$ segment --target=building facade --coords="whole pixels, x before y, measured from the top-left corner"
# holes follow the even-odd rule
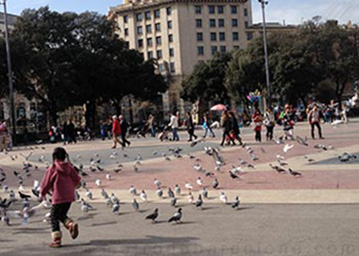
[[[164,113],[177,109],[183,112],[189,110],[191,105],[186,106],[180,98],[181,82],[184,76],[190,74],[197,62],[208,60],[217,52],[228,52],[237,48],[246,48],[249,41],[252,37],[252,33],[248,33],[247,29],[252,26],[251,0],[163,0],[133,1],[125,0],[123,4],[110,8],[108,17],[115,20],[118,25],[117,33],[126,43],[129,48],[139,50],[146,60],[151,59],[158,59],[158,71],[171,79],[170,88],[163,96],[163,109]]]

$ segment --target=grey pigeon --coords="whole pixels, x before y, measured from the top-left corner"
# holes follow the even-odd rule
[[[180,223],[181,222],[182,214],[182,208],[179,208],[177,212],[167,221],[169,222],[173,222],[173,221],[177,223]]]

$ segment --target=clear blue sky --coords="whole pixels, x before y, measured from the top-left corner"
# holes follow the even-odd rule
[[[325,19],[337,19],[342,23],[347,23],[348,19],[355,23],[359,23],[359,0],[269,0],[269,4],[267,7],[267,15],[268,21],[274,21],[283,22],[284,19],[287,24],[298,24],[305,20],[311,19],[312,17],[317,15],[321,16]],[[15,14],[20,14],[23,9],[30,8],[38,8],[45,5],[49,5],[51,9],[61,12],[67,11],[80,12],[88,10],[106,14],[110,6],[115,6],[120,4],[123,0],[7,0],[9,12]],[[261,12],[260,5],[257,0],[252,0],[253,12],[253,22],[261,22]]]

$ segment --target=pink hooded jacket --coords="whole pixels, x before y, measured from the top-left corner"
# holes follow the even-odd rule
[[[66,162],[59,161],[55,161],[55,166],[51,166],[46,172],[44,177],[41,183],[41,196],[44,197],[52,189],[52,204],[58,204],[67,203],[75,201],[75,191],[80,182],[81,178],[70,163]]]

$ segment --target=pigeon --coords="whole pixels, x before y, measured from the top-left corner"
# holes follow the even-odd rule
[[[311,163],[315,161],[315,160],[305,155],[304,158],[307,159],[308,162]]]
[[[154,212],[151,214],[147,216],[146,215],[146,220],[148,219],[152,220],[153,223],[155,223],[157,218],[158,218],[158,208],[156,208]]]
[[[7,193],[9,187],[5,184],[2,185],[3,188],[3,192],[6,193]]]
[[[112,178],[110,174],[108,172],[106,175],[106,179],[109,180],[113,179]]]
[[[134,172],[138,172],[139,170],[139,169],[136,164],[135,166],[134,164],[133,168]]]
[[[186,182],[185,184],[185,188],[189,190],[192,190],[193,188],[193,187],[190,183]]]
[[[286,171],[286,170],[278,166],[274,166],[271,164],[269,164],[271,168],[279,173],[285,173]]]
[[[161,182],[159,180],[155,178],[154,181],[154,183],[157,187],[158,188],[162,187],[161,186]]]
[[[132,184],[129,190],[129,191],[132,195],[136,195],[137,193],[137,192],[134,186]]]
[[[19,191],[18,193],[19,193],[21,199],[28,199],[32,197],[29,195],[23,194],[23,193]]]
[[[235,174],[230,171],[229,170],[230,177],[233,179],[239,179],[239,176]]]
[[[283,144],[284,142],[284,136],[282,136],[277,139],[279,140],[276,140],[276,143],[279,144]]]
[[[172,188],[168,188],[168,197],[170,198],[174,198],[175,197],[174,192],[170,189]]]
[[[235,174],[243,173],[244,172],[242,168],[240,167],[238,167],[232,166],[232,168],[231,172]]]
[[[101,195],[104,199],[110,198],[109,197],[107,193],[104,188],[102,188]]]
[[[196,182],[198,186],[202,187],[203,186],[203,182],[201,178],[199,176]]]
[[[110,198],[113,204],[117,203],[118,201],[119,203],[119,199],[113,194],[115,193],[112,193]]]
[[[21,218],[23,224],[27,224],[30,218],[36,214],[40,209],[47,209],[50,207],[48,203],[49,202],[44,201],[39,204],[33,207],[26,207],[21,210],[12,211],[8,211],[8,213],[12,215],[16,218]]]
[[[134,197],[132,204],[132,206],[136,212],[137,211],[139,210],[139,205],[135,198]]]
[[[87,198],[89,198],[91,201],[93,199],[93,195],[91,191],[88,189],[86,189],[86,194],[85,194]]]
[[[112,211],[114,214],[118,214],[120,207],[120,205],[118,201],[114,203],[112,207]]]
[[[240,202],[239,198],[237,195],[231,205],[233,207],[231,208],[238,209]]]
[[[288,163],[282,160],[279,159],[277,160],[280,165],[283,166],[288,166]]]
[[[173,221],[177,223],[180,223],[181,222],[182,214],[182,208],[179,208],[177,212],[167,221],[169,222],[173,222]]]
[[[171,197],[170,204],[171,206],[175,207],[177,202],[177,198],[175,197]]]
[[[188,201],[191,205],[192,204],[194,200],[194,198],[191,192],[190,192],[188,196],[187,195]]]
[[[100,179],[96,179],[95,183],[96,185],[96,186],[100,187],[102,183]]]
[[[120,167],[115,168],[113,171],[116,173],[120,173],[118,172],[122,171],[122,168]]]
[[[197,165],[196,163],[193,167],[195,170],[199,172],[202,171],[203,168],[202,167],[199,163]]]
[[[199,195],[197,200],[195,206],[198,207],[202,208],[203,202],[201,195]]]
[[[142,190],[140,194],[140,197],[143,202],[147,202],[147,196],[144,190]]]
[[[181,195],[181,189],[178,184],[176,184],[174,189],[176,194],[179,195]]]
[[[208,191],[205,187],[201,190],[203,191],[201,192],[203,197],[206,198],[208,198]]]
[[[285,157],[279,154],[278,155],[277,153],[276,158],[280,160],[285,160]]]
[[[3,213],[1,217],[1,220],[5,225],[10,226],[10,220],[8,216],[7,215],[6,211],[3,211]]]
[[[288,170],[291,175],[295,177],[296,176],[302,176],[302,174],[298,172],[293,170],[290,168]]]
[[[0,203],[0,208],[5,209],[9,208],[9,206],[15,201],[11,200],[7,201],[7,199],[5,199],[1,202]]]
[[[214,189],[218,188],[219,184],[218,180],[216,179],[214,179],[212,186]]]
[[[252,161],[257,161],[259,158],[255,155],[252,153],[250,153],[250,157]]]
[[[286,153],[290,151],[288,150],[290,150],[295,146],[292,144],[286,144],[283,148],[283,152]]]
[[[101,167],[97,165],[96,167],[98,171],[102,172],[103,170],[104,172],[104,168],[101,168]]]
[[[163,196],[163,192],[161,188],[157,188],[159,189],[156,191],[157,196],[161,198]]]
[[[224,192],[221,192],[220,197],[219,198],[222,203],[227,204],[227,197]]]

